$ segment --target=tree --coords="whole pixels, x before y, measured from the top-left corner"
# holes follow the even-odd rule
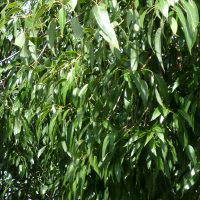
[[[199,2],[192,0],[149,0],[145,1],[107,0],[102,1],[82,0],[64,0],[60,1],[48,0],[29,1],[25,3],[21,0],[13,1],[0,2],[1,17],[0,22],[0,122],[1,126],[0,139],[0,193],[2,199],[116,199],[124,200],[155,199],[198,199],[200,194],[199,160],[200,118],[200,97],[199,82],[200,78],[199,41]]]

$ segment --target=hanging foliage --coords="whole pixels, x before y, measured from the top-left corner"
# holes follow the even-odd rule
[[[102,1],[82,0],[67,0],[59,1],[49,0],[27,1],[18,0],[14,1],[1,1],[0,6],[0,166],[0,199],[40,199],[137,200],[199,199],[200,190],[200,179],[199,175],[200,165],[199,149],[200,131],[200,81],[199,14],[200,2],[192,0],[149,0],[145,1],[107,0]]]

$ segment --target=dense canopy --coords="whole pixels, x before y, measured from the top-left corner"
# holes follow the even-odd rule
[[[200,70],[199,17],[200,1],[194,0],[81,0],[34,0],[30,1],[14,0],[0,1],[0,199],[44,199],[131,200],[172,200],[183,199],[198,200],[200,195],[200,120]]]

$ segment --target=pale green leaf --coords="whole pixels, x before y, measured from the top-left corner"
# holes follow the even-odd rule
[[[173,17],[172,16],[169,20],[170,26],[172,30],[173,34],[175,34],[176,35],[178,27],[178,25],[176,19]]]
[[[164,68],[162,57],[161,44],[161,32],[162,34],[161,28],[158,28],[155,35],[155,49],[158,60],[164,71],[165,71]]]
[[[62,7],[59,11],[59,22],[61,34],[63,36],[64,29],[66,21],[66,16],[64,8]]]
[[[80,91],[78,95],[80,97],[82,97],[86,92],[88,88],[88,84],[85,84],[81,90]]]
[[[41,194],[44,195],[48,189],[48,186],[44,185],[42,187],[41,185],[40,191],[41,189]]]
[[[37,157],[39,158],[45,150],[46,148],[46,146],[42,147],[38,152]]]
[[[156,98],[159,104],[163,107],[164,107],[164,105],[159,93],[157,89],[155,89]]]
[[[158,107],[154,110],[151,120],[151,121],[155,120],[155,119],[161,115],[161,114]]]
[[[188,2],[184,0],[182,0],[181,3],[182,3],[187,14],[188,24],[189,22],[192,32],[195,32],[197,27],[199,23],[199,18],[198,9],[195,3],[193,3],[195,2],[191,0]]]
[[[119,51],[119,46],[117,38],[114,30],[112,26],[111,25],[108,13],[106,9],[104,4],[100,4],[102,5],[96,6],[98,5],[94,6],[93,11],[95,18],[98,24],[101,29],[101,31],[105,34],[102,34],[102,35],[107,42],[109,42],[111,48],[114,53],[114,48],[118,49]]]
[[[61,144],[63,148],[64,152],[67,152],[67,146],[65,141],[62,141]]]
[[[154,132],[150,132],[150,134],[148,131],[147,135],[144,146],[145,146],[150,142],[148,141],[152,140],[153,136],[154,136]]]
[[[76,38],[79,39],[83,37],[83,29],[80,24],[77,18],[73,18],[71,22],[72,28],[73,31]]]
[[[14,127],[13,132],[14,130],[14,135],[16,135],[20,133],[22,125],[19,119],[17,118],[16,117]]]
[[[36,48],[35,44],[30,41],[29,42],[29,50],[32,57],[36,62],[37,60],[37,55]]]
[[[145,10],[142,14],[141,16],[140,14],[139,21],[140,27],[143,28],[144,26],[144,20],[147,13],[147,10]]]
[[[130,54],[131,52],[130,56],[131,62],[131,69],[134,73],[137,69],[138,67],[138,58],[139,60],[138,56],[138,52],[137,47],[135,44],[133,49],[132,47]]]
[[[68,3],[71,9],[70,11],[72,11],[76,8],[78,0],[69,0],[69,2]]]
[[[23,32],[22,32],[16,37],[15,41],[15,45],[19,46],[21,48],[24,46],[26,39],[25,33]]]
[[[168,2],[165,0],[160,0],[159,3],[159,8],[162,14],[167,18],[168,18],[169,6]]]
[[[49,10],[50,10],[54,2],[54,0],[50,0],[49,3]]]

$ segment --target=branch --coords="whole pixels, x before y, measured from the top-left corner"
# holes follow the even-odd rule
[[[41,56],[42,56],[44,52],[47,47],[48,43],[46,43],[41,52],[37,58],[37,60],[39,60]]]
[[[10,56],[0,61],[0,63],[2,63],[8,60],[10,60],[10,59],[18,54],[19,54],[20,51],[17,52]]]

